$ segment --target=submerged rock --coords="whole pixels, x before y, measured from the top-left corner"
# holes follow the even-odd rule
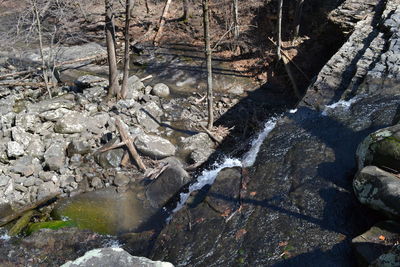
[[[372,208],[394,216],[400,216],[400,178],[392,174],[382,170],[374,166],[367,166],[360,171],[356,176],[353,182],[353,185],[355,193],[360,202],[367,205]]]
[[[400,236],[400,224],[393,221],[385,221],[379,223],[375,225],[366,232],[352,240],[352,245],[356,254],[358,261],[360,266],[366,266],[370,264],[380,257],[383,254],[389,252],[393,245],[399,240]],[[382,266],[381,264],[376,266]],[[394,264],[389,266],[395,266]]]
[[[121,248],[102,248],[100,249],[96,249],[89,251],[83,256],[73,261],[68,262],[62,265],[62,267],[76,267],[99,266],[107,266],[130,267],[134,266],[153,267],[173,267],[172,263],[157,261],[153,261],[147,258],[143,257],[139,257],[133,256]]]

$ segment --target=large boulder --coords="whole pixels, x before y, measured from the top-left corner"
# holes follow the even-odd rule
[[[393,221],[385,221],[376,224],[372,227],[366,232],[357,237],[352,240],[352,245],[354,249],[356,256],[360,266],[367,266],[373,262],[377,259],[383,254],[388,252],[400,237],[400,224]]]
[[[134,142],[139,152],[143,154],[152,158],[161,159],[169,156],[173,156],[175,154],[176,150],[175,146],[169,141],[161,137],[155,135],[151,135],[143,134],[136,138]]]
[[[156,208],[160,208],[166,204],[182,187],[190,181],[190,177],[188,173],[182,168],[180,164],[170,161],[167,168],[147,187],[146,194],[147,198],[152,206]]]
[[[139,257],[133,256],[121,248],[102,248],[100,249],[96,249],[89,251],[83,256],[79,258],[74,261],[70,261],[62,265],[62,267],[73,267],[106,266],[130,267],[134,266],[149,267],[174,267],[170,262],[153,261],[147,258],[143,257]]]
[[[150,132],[156,132],[158,128],[160,125],[161,116],[163,113],[161,109],[157,104],[153,102],[148,102],[150,103],[147,103],[141,108],[137,111],[136,115],[138,123],[147,131]]]
[[[382,168],[391,169],[400,172],[400,124],[379,130],[371,134],[367,137],[364,140],[359,146],[357,150],[357,154],[358,166],[360,170],[365,166],[370,165],[374,165]]]
[[[400,216],[400,177],[382,170],[375,166],[367,166],[360,171],[356,176],[353,182],[353,185],[355,193],[360,202],[372,208],[393,216]]]

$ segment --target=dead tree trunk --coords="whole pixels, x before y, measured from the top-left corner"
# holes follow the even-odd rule
[[[295,14],[295,21],[294,38],[298,37],[299,34],[300,24],[302,14],[302,10],[304,2],[304,0],[297,0],[297,4]]]
[[[278,22],[277,29],[278,27],[277,36],[277,44],[278,42],[277,49],[277,55],[279,61],[281,58],[281,32],[282,32],[281,28],[282,20],[282,16],[283,0],[279,0],[278,7]]]
[[[159,26],[159,28],[154,38],[153,43],[155,45],[157,45],[159,40],[161,37],[162,33],[165,23],[169,8],[170,4],[171,4],[172,0],[166,0],[166,3],[164,7],[162,15],[160,19]]]
[[[119,92],[118,75],[116,55],[116,49],[115,47],[116,45],[114,28],[113,17],[113,5],[112,0],[105,0],[105,13],[106,11],[105,20],[106,41],[108,58],[109,70],[109,82],[108,97],[110,98],[118,94]]]
[[[133,0],[126,0],[126,5],[125,16],[126,14],[125,21],[125,29],[124,36],[125,40],[124,59],[124,66],[123,79],[122,83],[121,90],[120,98],[125,99],[127,95],[128,89],[129,68],[130,59],[129,56],[129,48],[130,44],[129,40],[130,38],[129,31],[130,25],[130,21],[131,7],[132,9],[131,2]]]
[[[47,91],[49,95],[49,98],[52,98],[49,82],[48,68],[45,62],[44,54],[43,50],[42,31],[40,19],[40,17],[36,1],[31,1],[33,6],[35,15],[38,33],[39,45],[40,54],[42,63],[42,70],[44,83]]]
[[[189,0],[183,0],[183,13],[182,20],[187,21],[189,18]]]
[[[233,18],[234,34],[234,38],[236,41],[239,35],[239,22],[238,5],[238,0],[233,0],[232,7],[233,5]]]
[[[207,127],[210,131],[213,127],[213,95],[212,72],[212,54],[210,42],[209,25],[209,0],[204,0],[202,1],[203,7],[203,18],[205,49],[205,53],[207,65],[207,86],[208,118],[208,122]]]
[[[149,3],[148,5],[148,0],[145,0],[146,13],[149,14],[150,12]]]

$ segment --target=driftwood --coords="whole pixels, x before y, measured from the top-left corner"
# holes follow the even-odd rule
[[[20,217],[25,213],[28,211],[32,210],[44,204],[50,200],[55,198],[61,194],[62,193],[58,192],[50,195],[42,199],[25,207],[18,211],[16,211],[12,214],[8,216],[1,218],[0,219],[0,227],[5,225],[10,222]]]
[[[199,126],[209,135],[212,140],[219,144],[221,144],[222,140],[219,140],[221,139],[215,136],[214,135],[214,134],[209,131],[205,126],[201,125]]]
[[[44,82],[24,82],[14,81],[11,81],[7,82],[0,82],[0,86],[24,86],[41,87],[46,87],[46,83]],[[56,85],[52,83],[48,83],[49,86],[54,86]]]
[[[120,119],[116,119],[116,126],[119,132],[124,143],[125,143],[128,148],[128,149],[135,160],[139,168],[144,171],[146,170],[146,167],[142,161],[133,144],[133,139],[125,129],[122,124],[121,120]]]
[[[309,81],[311,80],[302,70],[297,64],[295,64],[284,50],[280,49],[282,54],[282,55],[294,65],[305,78]],[[268,40],[272,42],[276,47],[277,45],[278,44],[274,41],[269,37],[268,36]]]

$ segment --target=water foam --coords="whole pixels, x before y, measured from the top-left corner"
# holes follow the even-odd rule
[[[330,105],[326,105],[324,110],[322,113],[322,115],[327,116],[329,111],[329,110],[333,110],[339,108],[340,108],[345,111],[348,111],[353,104],[358,101],[361,97],[361,95],[358,95],[348,100],[344,100],[344,99],[338,101]]]

